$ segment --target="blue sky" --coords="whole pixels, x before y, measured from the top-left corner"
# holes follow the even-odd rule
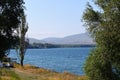
[[[86,32],[85,27],[83,27],[83,22],[81,22],[83,11],[85,10],[87,2],[92,0],[23,0],[25,1],[26,11],[25,11],[27,16],[27,20],[29,25],[29,30],[27,34],[27,36],[32,38],[41,39],[51,37],[62,37],[70,35],[82,33]]]

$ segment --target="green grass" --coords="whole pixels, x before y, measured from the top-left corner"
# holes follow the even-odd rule
[[[11,69],[7,68],[0,68],[0,80],[21,80],[17,74]]]

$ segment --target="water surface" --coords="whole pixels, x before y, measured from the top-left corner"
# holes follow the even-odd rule
[[[93,48],[89,47],[82,47],[80,48],[61,48],[45,49],[28,49],[26,53],[24,62],[25,64],[29,64],[44,68],[53,70],[59,72],[63,72],[65,71],[80,75],[84,75],[83,69],[83,65],[86,59],[86,58],[90,52],[90,50]],[[9,56],[15,58],[17,58],[15,50],[11,50],[10,54],[11,53]]]

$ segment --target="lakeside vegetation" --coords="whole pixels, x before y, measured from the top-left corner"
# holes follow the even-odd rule
[[[95,47],[97,45],[93,44],[57,44],[43,43],[32,43],[34,44],[30,44],[29,43],[28,48],[37,48],[41,49],[50,48],[69,48],[82,47]]]
[[[11,69],[7,68],[0,69],[0,74],[1,72],[0,76],[0,80],[87,80],[87,77],[85,76],[80,76],[76,75],[66,72],[60,73],[53,71],[41,68],[36,67],[34,66],[28,65],[24,65],[24,67],[21,67],[20,64],[16,64],[16,63],[14,64],[15,68],[9,68]]]
[[[89,79],[90,80],[120,80],[120,0],[95,0],[93,1],[94,5],[92,5],[89,3],[88,2],[87,7],[83,15],[83,21],[84,21],[86,26],[88,30],[91,34],[93,37],[95,41],[97,46],[96,47],[91,53],[87,59],[84,68],[85,72]]]

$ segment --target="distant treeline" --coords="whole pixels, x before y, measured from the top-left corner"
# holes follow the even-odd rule
[[[57,44],[43,43],[32,43],[34,44],[30,44],[29,43],[28,48],[38,48],[42,49],[47,48],[63,48],[76,47],[95,47],[95,45],[91,44],[92,45],[88,44],[83,45],[77,44],[66,44],[60,45],[62,44]]]

